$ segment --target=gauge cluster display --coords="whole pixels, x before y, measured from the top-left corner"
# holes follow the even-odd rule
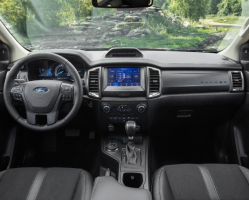
[[[62,64],[56,63],[58,62],[51,61],[47,60],[49,61],[43,61],[36,64],[35,69],[35,77],[40,80],[49,79],[68,80],[72,80],[72,78],[70,74],[67,70],[65,66]],[[81,78],[83,78],[85,73],[85,69],[83,68],[81,63],[73,63]]]

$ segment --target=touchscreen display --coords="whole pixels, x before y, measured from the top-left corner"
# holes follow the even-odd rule
[[[109,68],[108,71],[108,86],[140,86],[140,68]]]

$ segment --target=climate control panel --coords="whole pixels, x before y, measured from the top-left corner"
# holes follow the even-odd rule
[[[119,130],[117,128],[117,127],[121,127],[120,129],[124,128],[124,124],[128,121],[135,121],[137,124],[136,131],[141,131],[145,128],[146,124],[147,114],[147,103],[141,102],[126,102],[125,104],[118,102],[107,102],[101,104],[102,118],[102,120],[107,131],[111,132]]]

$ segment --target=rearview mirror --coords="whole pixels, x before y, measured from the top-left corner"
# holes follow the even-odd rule
[[[94,7],[111,8],[135,8],[144,7],[148,7],[152,6],[153,2],[153,0],[92,0],[92,3]]]

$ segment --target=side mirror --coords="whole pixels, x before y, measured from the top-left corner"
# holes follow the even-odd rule
[[[153,0],[92,0],[92,3],[94,7],[111,8],[131,8],[148,7],[152,6],[153,2]]]
[[[10,62],[10,54],[8,46],[5,44],[1,43],[1,40],[0,43],[0,65],[8,65]]]

